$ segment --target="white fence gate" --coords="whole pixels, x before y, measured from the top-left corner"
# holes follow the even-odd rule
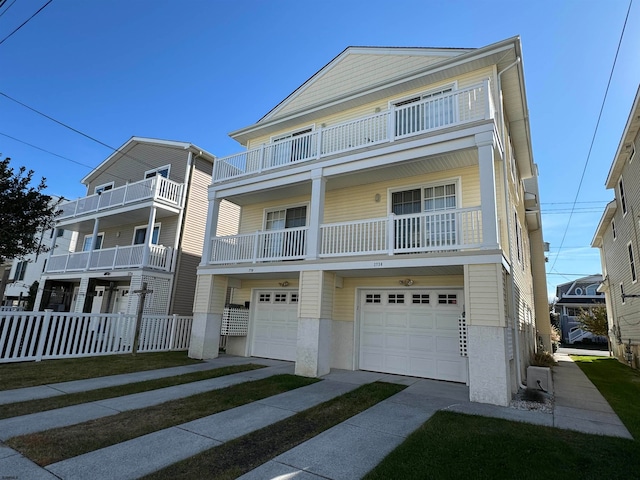
[[[131,353],[135,331],[135,315],[113,314],[87,314],[48,312],[14,312],[0,314],[0,363],[5,363],[22,361],[79,357]],[[189,346],[193,317],[173,316],[143,316],[140,333],[138,352],[151,352],[187,350]]]

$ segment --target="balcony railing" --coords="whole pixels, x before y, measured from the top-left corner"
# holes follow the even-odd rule
[[[214,163],[213,183],[228,179],[261,172],[289,164],[303,162],[366,147],[382,144],[451,126],[494,117],[494,106],[489,87],[489,81],[485,80],[482,84],[401,106],[392,106],[389,110],[351,121],[316,130],[309,133],[270,143],[233,155],[219,159]]]
[[[46,273],[61,273],[94,270],[108,270],[147,267],[170,272],[172,260],[173,248],[160,245],[152,245],[145,262],[145,253],[146,245],[134,245],[132,246],[117,246],[113,248],[101,249],[51,256],[46,267]]]
[[[423,253],[478,248],[482,247],[482,220],[480,207],[469,208],[405,215],[390,215],[386,217],[321,225],[321,238],[318,256],[323,258],[381,254]],[[312,253],[306,250],[308,226],[298,228],[212,238],[210,264],[222,264],[301,259]]]
[[[132,183],[96,194],[80,198],[75,200],[62,203],[59,207],[62,213],[56,218],[60,220],[76,217],[86,214],[145,200],[160,200],[173,206],[181,206],[183,185],[160,176],[156,176],[138,182]]]

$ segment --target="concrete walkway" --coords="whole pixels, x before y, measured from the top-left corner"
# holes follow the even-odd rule
[[[333,371],[318,383],[154,433],[41,468],[11,449],[0,444],[0,475],[32,479],[137,478],[225,442],[256,430],[373,381],[386,381],[408,385],[405,390],[288,451],[241,477],[245,479],[275,478],[280,475],[294,474],[296,479],[348,479],[361,478],[438,410],[444,409],[466,413],[500,418],[597,434],[631,438],[630,434],[594,386],[566,354],[558,354],[559,365],[554,368],[555,407],[553,414],[468,402],[468,387],[460,384],[359,371]],[[158,404],[176,397],[179,391],[183,396],[275,374],[292,372],[293,365],[286,362],[223,356],[206,364],[210,368],[249,362],[271,365],[266,368],[166,389],[65,408],[65,413],[46,412],[0,421],[0,438],[4,439],[30,431],[41,431],[65,420],[73,423],[83,422],[87,411],[116,413],[120,411]],[[51,390],[69,388],[82,389],[81,382],[71,382],[74,386],[59,384]],[[87,388],[100,388],[91,385],[111,380],[86,380]],[[136,375],[149,375],[150,371],[127,376],[128,381],[137,381]],[[164,369],[167,375],[175,375],[174,369]],[[0,392],[1,404],[6,392]],[[151,374],[162,376],[158,370]],[[47,420],[48,415],[58,420]],[[11,395],[20,395],[16,390]]]

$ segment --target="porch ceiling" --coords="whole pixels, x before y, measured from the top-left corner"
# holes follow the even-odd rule
[[[149,209],[147,208],[131,210],[121,213],[113,215],[107,215],[103,212],[93,215],[85,215],[76,221],[69,219],[59,223],[59,227],[67,230],[92,233],[95,217],[100,218],[99,226],[100,230],[107,229],[111,229],[123,225],[129,225],[133,224],[140,225],[147,224],[149,220]],[[176,216],[175,212],[158,208],[156,214],[156,220],[157,222],[164,218]]]
[[[408,161],[387,164],[381,167],[356,171],[329,177],[326,186],[326,192],[356,186],[405,178],[410,182],[412,177],[458,168],[466,167],[478,164],[477,149],[473,149],[457,150],[446,154],[427,157],[418,157]],[[281,187],[255,191],[236,196],[224,197],[228,200],[240,206],[258,203],[265,201],[278,200],[311,194],[311,181],[292,184],[286,184]]]

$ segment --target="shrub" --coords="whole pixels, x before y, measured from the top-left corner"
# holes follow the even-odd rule
[[[556,362],[552,354],[546,351],[538,351],[532,355],[530,364],[534,366],[545,367],[550,367],[556,365]]]

